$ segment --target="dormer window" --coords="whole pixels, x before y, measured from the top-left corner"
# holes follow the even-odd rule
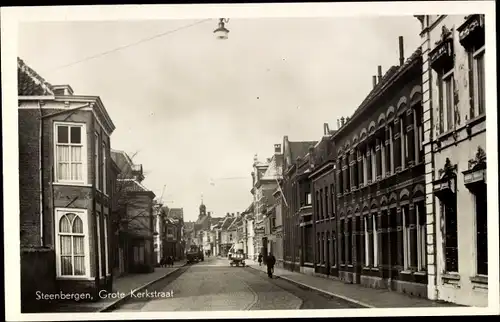
[[[429,57],[431,68],[440,74],[446,73],[452,69],[454,65],[454,55],[453,40],[451,36],[451,31],[446,28],[446,26],[443,26],[442,29],[441,39],[435,44],[437,46],[429,53]]]

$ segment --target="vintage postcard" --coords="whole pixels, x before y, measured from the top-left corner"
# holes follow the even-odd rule
[[[310,317],[499,314],[499,293],[496,52],[494,1],[409,2],[103,6],[1,8],[5,254],[7,320],[35,321],[158,318]]]

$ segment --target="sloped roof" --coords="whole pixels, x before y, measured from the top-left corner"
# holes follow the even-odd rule
[[[341,128],[337,130],[337,134],[345,128],[347,124],[351,123],[376,97],[384,92],[395,82],[399,75],[403,74],[413,63],[421,59],[422,55],[422,50],[419,46],[406,61],[400,66],[391,66],[384,75],[377,85],[372,89],[359,106],[355,111],[349,121],[344,124]]]
[[[44,78],[37,74],[33,69],[26,65],[24,61],[18,57],[17,60],[17,72],[18,78],[17,82],[18,86],[18,96],[45,96],[54,95],[51,84],[47,82]]]
[[[150,191],[147,188],[137,181],[133,179],[118,179],[121,183],[123,191],[145,192]]]
[[[183,220],[183,208],[169,208],[171,209],[167,211],[168,217],[180,220]]]
[[[309,149],[312,145],[313,147],[319,142],[317,141],[304,141],[300,142],[289,142],[290,152],[290,154],[292,162],[295,162],[298,157],[303,158],[309,151]]]
[[[270,161],[266,171],[261,179],[264,180],[274,180],[277,178],[281,177],[282,173],[283,162],[284,158],[282,154],[278,154],[280,155],[273,155],[273,156]]]

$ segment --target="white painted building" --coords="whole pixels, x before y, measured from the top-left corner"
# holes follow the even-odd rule
[[[423,78],[424,141],[426,160],[426,177],[427,223],[433,224],[427,238],[428,295],[430,299],[437,299],[464,305],[481,306],[488,306],[488,282],[486,180],[486,122],[485,77],[484,60],[485,54],[484,17],[480,15],[463,16],[430,15],[417,17],[422,23]]]

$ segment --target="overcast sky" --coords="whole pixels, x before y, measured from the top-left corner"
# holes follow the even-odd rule
[[[100,96],[117,129],[112,135],[112,147],[132,154],[139,152],[133,161],[143,164],[146,174],[144,184],[159,196],[166,184],[164,199],[170,206],[183,207],[186,220],[196,220],[202,192],[207,209],[221,216],[227,212],[243,211],[251,202],[251,173],[254,153],[262,160],[272,155],[274,143],[282,143],[284,134],[294,141],[319,139],[323,132],[322,124],[326,122],[335,130],[338,117],[351,115],[371,89],[378,64],[386,71],[390,65],[398,65],[398,36],[404,36],[406,58],[420,45],[420,25],[416,17],[345,18],[231,19],[227,26],[230,31],[228,41],[215,40],[213,33],[218,21],[210,20],[131,47],[63,68],[59,67],[178,28],[195,23],[200,20],[131,21],[127,22],[64,22],[23,24],[19,26],[19,56],[51,84],[70,84],[76,94]]]

